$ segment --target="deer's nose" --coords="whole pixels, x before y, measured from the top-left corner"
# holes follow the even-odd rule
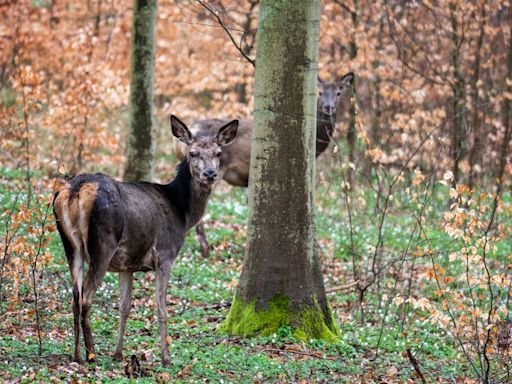
[[[334,113],[334,106],[329,105],[325,105],[324,107],[324,111],[325,113],[330,115],[330,114]]]
[[[203,176],[209,181],[215,181],[215,180],[217,177],[217,171],[214,169],[208,169],[203,172]]]

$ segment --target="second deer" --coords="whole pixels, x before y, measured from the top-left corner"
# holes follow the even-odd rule
[[[331,142],[336,120],[337,108],[344,93],[353,86],[354,74],[349,72],[336,82],[325,81],[318,77],[318,83],[316,131],[316,157],[323,153]],[[240,120],[238,134],[232,145],[224,151],[221,157],[220,177],[230,184],[235,186],[248,187],[251,151],[252,121],[248,120]],[[213,132],[218,126],[227,122],[226,120],[209,118],[197,121],[191,125],[191,132],[197,133]],[[209,247],[206,237],[203,224],[199,223],[196,228],[202,256],[207,257],[209,253]],[[184,146],[178,145],[175,152],[179,158],[185,158]]]

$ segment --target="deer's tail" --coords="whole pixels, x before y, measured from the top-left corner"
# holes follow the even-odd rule
[[[72,286],[75,311],[81,314],[82,310],[84,277],[83,278],[84,266],[84,262],[89,262],[88,241],[88,233],[91,214],[96,195],[97,188],[96,184],[90,183],[84,183],[79,186],[78,192],[68,184],[55,195],[54,202],[54,211],[56,218],[58,227],[64,246],[72,279]]]

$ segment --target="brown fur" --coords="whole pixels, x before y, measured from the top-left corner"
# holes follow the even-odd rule
[[[56,215],[64,232],[69,239],[78,240],[83,245],[87,245],[88,235],[88,226],[93,205],[96,197],[97,185],[92,183],[87,183],[82,185],[79,191],[75,193],[71,190],[69,184],[59,191],[54,202],[54,207]]]

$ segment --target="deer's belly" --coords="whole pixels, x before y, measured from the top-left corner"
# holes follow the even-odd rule
[[[144,272],[156,269],[155,268],[155,264],[156,250],[155,245],[150,246],[150,247],[142,252],[138,249],[136,253],[128,244],[119,244],[110,262],[108,270],[112,272],[137,272],[139,271]]]

